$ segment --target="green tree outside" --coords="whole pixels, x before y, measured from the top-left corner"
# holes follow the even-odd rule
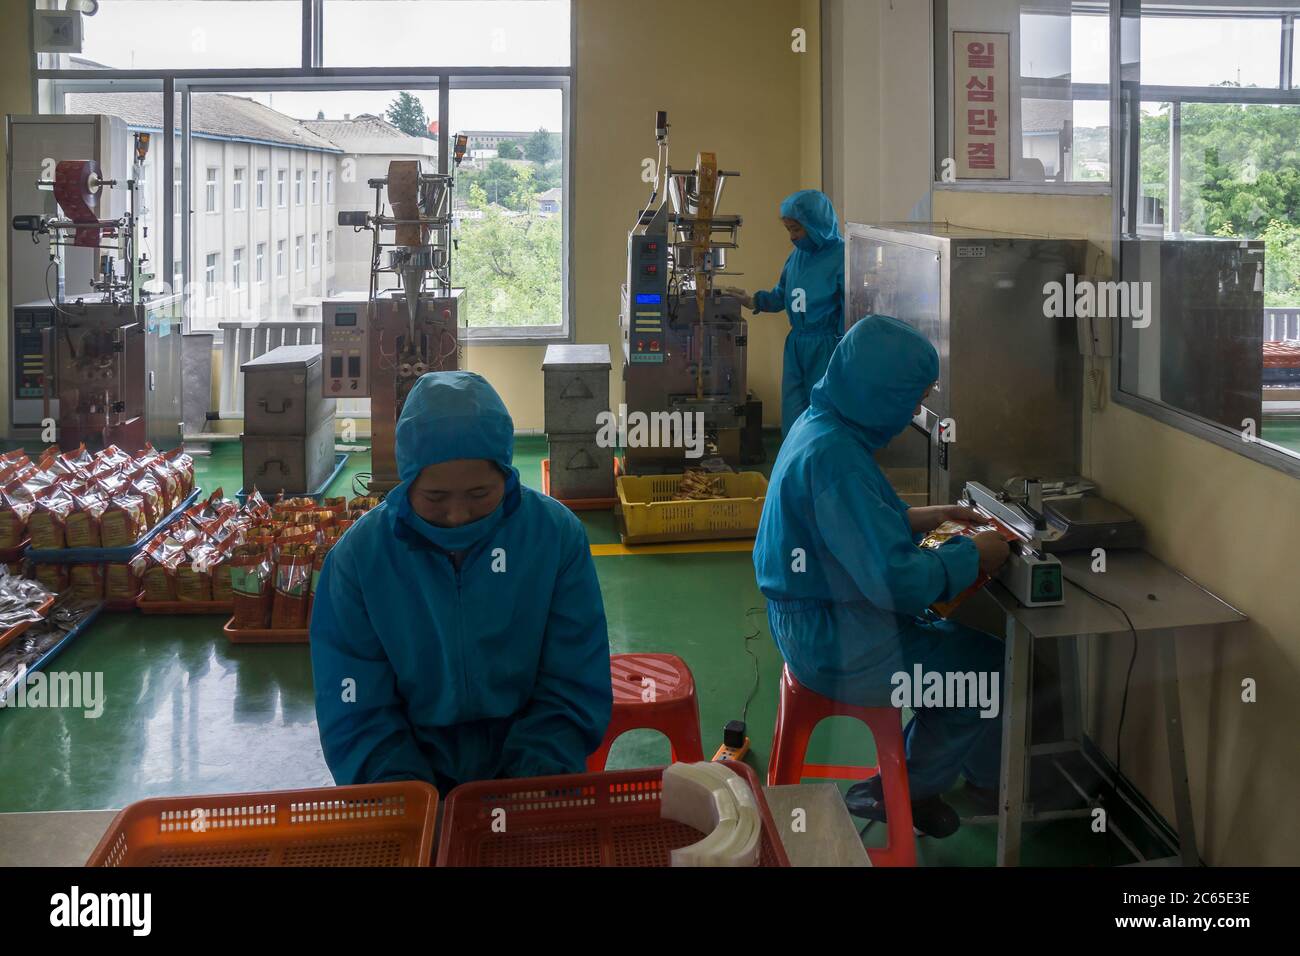
[[[1265,246],[1265,304],[1269,307],[1300,307],[1300,156],[1300,107],[1257,104],[1183,103],[1181,116],[1180,223],[1166,222],[1165,227],[1195,234],[1264,240]],[[1155,113],[1144,113],[1141,128],[1142,194],[1159,198],[1169,210],[1169,104],[1161,104]]]
[[[392,125],[408,135],[424,138],[432,138],[428,129],[429,121],[422,104],[415,96],[408,92],[400,92],[397,97],[387,108],[385,116]]]

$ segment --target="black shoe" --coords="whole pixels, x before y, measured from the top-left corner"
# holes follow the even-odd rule
[[[977,815],[997,815],[1000,809],[999,800],[999,792],[997,788],[986,788],[978,786],[968,780],[964,782],[963,792],[968,800],[973,806]]]
[[[960,819],[956,812],[940,797],[936,795],[911,802],[913,829],[920,835],[944,838],[953,834],[960,827]],[[879,775],[875,775],[850,787],[845,796],[846,807],[854,816],[884,823],[886,816],[882,785]]]

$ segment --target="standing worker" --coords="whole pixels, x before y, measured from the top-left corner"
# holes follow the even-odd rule
[[[604,736],[613,708],[605,612],[585,529],[564,504],[521,485],[512,461],[513,423],[496,391],[478,374],[458,371],[425,374],[412,387],[396,427],[396,457],[401,483],[345,533],[325,559],[313,606],[310,635],[319,732],[326,762],[339,785],[406,779],[430,781],[444,794],[460,782],[581,772]]]
[[[977,522],[983,519],[975,510],[953,505],[910,507],[900,500],[872,455],[906,428],[939,375],[939,358],[933,346],[918,332],[894,318],[871,314],[854,325],[837,348],[824,377],[813,390],[810,410],[799,419],[782,445],[772,475],[753,552],[758,584],[767,599],[770,630],[794,678],[818,694],[858,706],[889,707],[897,674],[909,675],[918,664],[926,672],[984,674],[1000,690],[1003,652],[1000,641],[985,633],[935,616],[928,606],[962,593],[982,572],[993,574],[1009,556],[1008,545],[996,531],[954,538],[933,551],[918,547],[920,539],[944,521]],[[961,774],[975,803],[995,813],[999,771],[1001,708],[983,710],[971,700],[916,708],[906,731],[907,766],[915,828],[938,838],[956,831],[960,818],[941,796]],[[845,800],[851,813],[876,820],[885,819],[881,783],[878,774],[850,788]]]
[[[751,296],[743,289],[730,288],[722,290],[735,295],[755,313],[786,311],[792,328],[786,339],[783,356],[781,415],[783,437],[788,434],[796,419],[809,407],[811,390],[822,377],[844,329],[844,246],[832,202],[819,190],[800,190],[787,197],[780,205],[781,219],[795,247],[785,262],[777,285],[769,291],[758,291]]]

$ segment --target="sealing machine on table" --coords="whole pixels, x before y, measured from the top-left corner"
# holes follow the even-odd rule
[[[1134,547],[1141,545],[1141,529],[1132,516],[1096,495],[1096,486],[1082,478],[1040,480],[1023,475],[1072,476],[1080,473],[1083,372],[1080,331],[1075,321],[1046,318],[1042,292],[1048,284],[1087,274],[1092,253],[1086,240],[1044,238],[970,229],[947,223],[847,224],[845,302],[847,326],[872,313],[895,316],[929,338],[940,356],[939,379],[909,427],[875,457],[902,499],[911,505],[946,504],[964,495],[970,505],[1008,529],[1017,539],[999,579],[1027,607],[1059,605],[1065,600],[1061,566],[1055,555],[1066,551]]]
[[[338,225],[370,230],[373,238],[368,296],[341,296],[323,301],[323,361],[322,394],[331,399],[371,398],[372,493],[386,493],[399,483],[395,454],[395,428],[406,397],[418,378],[428,372],[457,370],[461,365],[463,290],[451,285],[452,175],[423,172],[419,160],[393,160],[386,176],[367,181],[375,193],[374,211],[339,212]],[[458,166],[465,152],[466,136],[456,136],[454,163]],[[381,276],[396,276],[397,286],[381,288]],[[391,214],[385,211],[382,198],[386,189]]]
[[[666,111],[656,113],[657,178],[654,191],[629,234],[626,280],[622,287],[620,321],[623,343],[625,397],[628,413],[702,415],[705,428],[705,458],[721,458],[728,466],[762,460],[761,405],[749,400],[746,382],[747,329],[739,299],[714,288],[714,277],[726,273],[726,254],[737,247],[741,216],[720,214],[720,201],[726,181],[740,174],[719,169],[714,153],[699,152],[694,169],[676,170],[667,165],[668,125]],[[627,469],[632,473],[679,470],[687,460],[681,447],[626,448]]]
[[[37,182],[52,191],[63,215],[16,215],[11,222],[15,231],[30,233],[34,244],[48,236],[47,299],[15,305],[16,328],[29,328],[40,337],[44,363],[25,358],[19,384],[25,399],[41,399],[44,419],[57,421],[56,442],[67,450],[83,442],[92,452],[112,443],[136,453],[148,442],[163,450],[176,446],[182,438],[181,385],[182,299],[180,295],[151,293],[145,286],[155,277],[148,271],[148,256],[138,252],[142,228],[136,206],[150,137],[138,132],[134,137],[129,180],[106,178],[95,160],[58,160],[54,179]],[[64,293],[57,272],[78,249],[95,258],[96,267],[88,292]],[[123,189],[128,195],[127,211],[114,218],[100,218],[99,210],[108,206],[104,190]],[[56,271],[54,293],[48,281],[50,271]]]

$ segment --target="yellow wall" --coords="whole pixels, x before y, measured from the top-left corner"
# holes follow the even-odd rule
[[[1148,534],[1148,550],[1250,616],[1249,623],[1182,636],[1178,645],[1184,731],[1196,823],[1203,859],[1215,865],[1300,864],[1300,829],[1286,824],[1300,777],[1300,753],[1295,730],[1300,722],[1300,614],[1293,583],[1300,530],[1300,481],[1109,401],[1100,412],[1086,411],[1084,472],[1099,483],[1103,495],[1138,515]],[[935,192],[935,218],[1000,230],[1085,237],[1109,247],[1110,198]],[[1153,654],[1141,647],[1133,676],[1124,733],[1123,770],[1171,821],[1174,815]],[[1097,642],[1089,663],[1089,733],[1113,757],[1122,686],[1131,650],[1130,637]],[[1258,683],[1258,703],[1243,703],[1241,684],[1248,677]]]
[[[752,289],[774,286],[790,244],[778,221],[779,200],[802,185],[815,185],[820,158],[816,94],[819,71],[811,53],[792,53],[791,30],[801,26],[808,30],[808,49],[816,50],[816,3],[809,0],[657,0],[651,22],[634,5],[606,0],[573,0],[577,48],[572,106],[574,181],[570,264],[575,280],[571,311],[579,343],[609,343],[615,367],[611,377],[611,403],[621,401],[619,290],[626,268],[626,235],[649,190],[640,178],[642,160],[655,154],[653,123],[656,109],[667,109],[670,125],[670,164],[680,167],[692,166],[697,151],[714,151],[722,168],[742,173],[726,186],[724,210],[744,217],[739,248],[728,265],[745,273],[728,281]],[[487,377],[502,394],[519,428],[542,429],[542,347],[470,346],[467,366]],[[749,384],[763,403],[767,423],[778,423],[780,361],[787,320],[781,314],[754,317],[750,328]],[[659,56],[660,67],[628,52],[643,48],[659,35],[672,43],[672,54]]]

